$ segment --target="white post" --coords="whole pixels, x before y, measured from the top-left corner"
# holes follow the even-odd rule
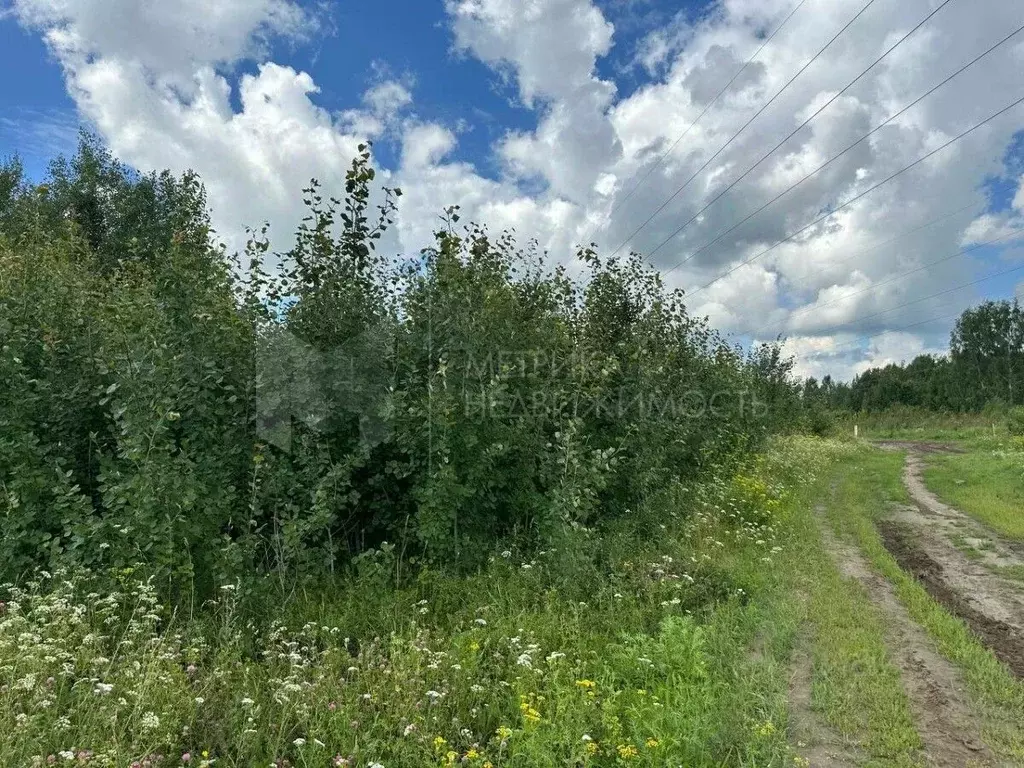
[[[855,439],[858,438],[859,434],[859,430],[858,425],[854,424],[854,435]]]

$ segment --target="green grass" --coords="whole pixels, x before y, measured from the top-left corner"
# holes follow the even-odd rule
[[[983,736],[989,745],[1003,757],[1024,761],[1024,733],[1020,725],[1024,720],[1024,687],[975,637],[964,623],[951,615],[935,602],[915,579],[901,569],[885,548],[874,524],[893,503],[906,503],[906,493],[900,481],[902,458],[900,454],[863,449],[855,460],[836,465],[835,492],[827,511],[829,522],[838,532],[856,543],[874,568],[893,584],[897,594],[914,620],[924,627],[935,642],[937,650],[961,670],[972,700],[983,722]]]
[[[947,503],[979,520],[1001,535],[1017,541],[1024,541],[1024,453],[1017,450],[995,449],[986,444],[978,445],[968,444],[968,453],[929,456],[924,474],[925,485]]]
[[[791,437],[732,476],[691,489],[676,488],[630,518],[600,531],[568,530],[554,549],[531,557],[499,547],[482,570],[466,577],[424,568],[411,579],[396,580],[395,553],[386,548],[361,560],[358,571],[268,600],[269,584],[237,584],[189,619],[161,609],[151,588],[121,573],[122,589],[93,594],[97,579],[59,574],[1,592],[0,621],[0,765],[32,765],[35,757],[86,754],[89,766],[123,766],[149,758],[151,765],[223,766],[460,766],[502,768],[542,766],[797,766],[805,764],[791,738],[788,692],[793,650],[799,643],[812,660],[811,705],[817,716],[872,766],[921,766],[921,744],[898,673],[885,645],[883,619],[859,583],[842,577],[822,546],[816,503],[830,497],[829,521],[861,544],[947,654],[957,662],[982,703],[995,742],[1016,755],[1006,722],[1023,713],[1018,683],[881,551],[870,519],[885,500],[900,496],[899,457],[833,441]]]
[[[807,469],[823,462],[819,450],[795,440],[753,463],[739,475],[689,490],[678,488],[629,519],[601,531],[567,530],[555,549],[529,556],[498,546],[486,567],[468,577],[427,569],[396,585],[395,553],[387,548],[362,559],[357,572],[268,599],[269,583],[236,584],[190,619],[161,608],[151,587],[121,573],[122,589],[112,590],[90,575],[40,575],[36,582],[0,592],[0,765],[20,766],[82,752],[94,766],[159,765],[221,766],[290,765],[473,766],[779,766],[792,763],[786,736],[789,656],[803,616],[789,584],[808,544],[791,547],[785,540],[789,526],[801,517],[796,492],[808,484]]]
[[[907,698],[901,686],[899,672],[890,659],[885,645],[882,619],[866,593],[856,582],[842,577],[822,546],[818,523],[812,511],[816,503],[829,493],[834,467],[807,493],[799,520],[794,523],[795,540],[801,543],[794,550],[800,562],[793,567],[794,587],[807,597],[803,625],[808,628],[813,664],[812,687],[812,706],[834,731],[851,743],[874,765],[900,766],[921,764],[921,742],[913,723]],[[842,455],[849,456],[854,449],[847,448]]]

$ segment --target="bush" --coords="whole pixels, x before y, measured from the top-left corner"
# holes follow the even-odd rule
[[[1017,406],[1008,410],[1006,420],[1007,428],[1010,434],[1016,436],[1024,436],[1024,406]]]
[[[685,309],[681,292],[668,290],[638,256],[604,261],[590,248],[576,254],[587,279],[571,280],[563,269],[547,270],[541,254],[478,226],[459,227],[458,209],[448,209],[433,248],[400,265],[376,253],[375,244],[392,223],[402,191],[384,188],[371,206],[374,172],[365,147],[348,172],[344,199],[325,198],[315,181],[305,192],[310,213],[272,272],[266,231],[252,234],[243,265],[230,262],[210,241],[201,188],[193,177],[136,177],[88,146],[79,161],[61,166],[54,189],[19,186],[0,212],[0,484],[0,569],[10,576],[55,559],[102,570],[144,564],[160,589],[204,596],[246,574],[274,572],[282,585],[346,568],[360,552],[389,548],[399,574],[412,562],[477,568],[496,539],[515,536],[523,548],[541,547],[567,525],[598,526],[630,512],[676,479],[692,480],[753,448],[796,412],[788,362],[770,345],[746,358]]]

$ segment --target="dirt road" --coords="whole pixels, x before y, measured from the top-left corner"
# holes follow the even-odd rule
[[[903,568],[916,576],[934,598],[969,624],[982,641],[1019,677],[1024,678],[1024,585],[1002,576],[999,569],[1024,564],[1018,545],[1006,541],[971,517],[943,503],[924,486],[921,453],[945,449],[932,443],[891,443],[882,447],[897,447],[908,451],[902,477],[914,505],[895,508],[891,517],[878,525],[886,547]],[[970,546],[971,557],[960,547]]]
[[[884,619],[886,644],[900,673],[923,746],[925,763],[930,766],[985,766],[997,764],[981,738],[981,724],[975,716],[964,692],[964,686],[957,668],[933,649],[933,644],[926,632],[909,615],[887,580],[873,571],[856,548],[838,541],[824,524],[822,530],[823,542],[844,575],[859,582],[869,595]],[[822,761],[816,764],[826,766],[848,764]]]

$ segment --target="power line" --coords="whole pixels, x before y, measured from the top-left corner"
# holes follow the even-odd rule
[[[944,0],[913,28],[899,39],[842,89],[835,94],[784,138],[694,214],[667,237],[660,244],[647,254],[648,259],[682,232],[720,199],[763,163],[779,149],[864,77],[876,66],[886,58],[898,47],[923,26],[953,0]],[[703,247],[672,268],[674,269],[693,258]]]
[[[614,256],[639,232],[667,206],[704,170],[754,122],[785,90],[848,29],[877,0],[869,0],[866,4],[815,54],[763,105],[759,108],[755,114],[695,172],[680,187],[613,251],[610,255]]]
[[[785,26],[797,11],[808,1],[801,0],[786,17],[764,41],[724,86],[689,125],[657,159],[626,195],[614,205],[607,215],[609,221],[614,215],[664,162],[680,143],[710,110],[760,54],[764,49]],[[596,227],[586,239],[591,240],[596,232]]]
[[[929,268],[974,251],[1009,239],[1013,239],[1024,232],[1024,228],[1019,228],[1001,236],[984,242],[978,243],[912,269],[889,278],[883,281],[839,297],[823,304],[814,305],[791,313],[788,319],[827,307],[877,289]],[[759,333],[771,324],[766,324],[755,330],[754,334]]]
[[[665,271],[665,275],[677,269],[762,212],[783,197],[861,144],[883,128],[891,123],[982,59],[989,55],[1024,30],[1022,25],[982,53],[978,55],[914,100],[897,111],[857,140],[755,210],[726,230]],[[711,205],[736,185],[746,174],[737,179],[685,224],[674,232],[647,255],[652,255],[676,236]],[[770,156],[770,151],[762,160]]]
[[[937,154],[953,144],[1024,102],[1023,96],[962,132],[935,149],[928,152],[889,176],[853,197],[849,200],[776,242],[772,245],[716,277],[690,294],[690,299],[717,282],[801,234],[817,224],[853,204],[880,187]]]
[[[940,297],[964,288],[973,286],[989,280],[1004,276],[1024,269],[1024,263],[1013,267],[1009,268],[966,283],[906,302],[890,308],[852,319],[844,323],[838,324],[818,333],[821,335],[832,335],[846,327],[859,322],[870,319],[902,309],[927,300]]]
[[[976,208],[978,204],[973,198],[969,203],[954,210],[950,211],[902,233],[874,245],[869,248],[856,252],[851,255],[835,261],[830,261],[825,267],[814,270],[806,270],[797,275],[802,283],[808,278],[821,274],[828,268],[837,266],[866,255],[909,236],[949,219],[963,212]]]
[[[904,332],[913,328],[923,325],[953,318],[960,316],[961,312],[955,312],[919,321],[897,328],[891,329],[875,334],[865,334],[857,337],[850,341],[831,348],[828,352],[833,355],[838,351],[860,344],[863,341],[868,341],[880,338],[887,335]]]

